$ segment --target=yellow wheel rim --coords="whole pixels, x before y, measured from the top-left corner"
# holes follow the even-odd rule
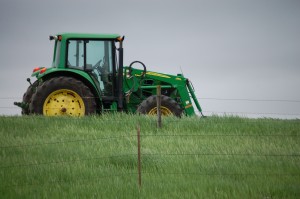
[[[161,114],[164,116],[168,116],[173,115],[172,111],[166,107],[162,106],[161,107]],[[148,113],[148,115],[157,115],[157,107],[155,107],[151,109]]]
[[[63,115],[74,116],[84,116],[85,114],[85,108],[83,100],[77,93],[71,90],[65,89],[61,89],[51,93],[46,99],[43,106],[43,114],[49,116],[59,116]]]

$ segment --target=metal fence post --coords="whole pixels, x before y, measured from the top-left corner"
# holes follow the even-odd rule
[[[140,189],[142,184],[141,175],[141,152],[140,137],[140,125],[138,124],[137,128],[137,132],[138,148],[138,183]]]
[[[158,118],[157,123],[157,127],[160,128],[162,127],[161,114],[161,87],[159,84],[157,87],[157,116]]]

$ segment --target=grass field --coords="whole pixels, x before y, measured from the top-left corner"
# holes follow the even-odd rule
[[[156,129],[156,117],[149,117],[121,114],[108,115],[79,118],[55,117],[0,117],[0,198],[266,198],[300,198],[300,120],[250,119],[229,116],[201,118],[194,117],[178,119],[173,117],[163,118],[163,129]],[[142,186],[138,187],[137,156],[137,125],[140,125],[141,131]]]

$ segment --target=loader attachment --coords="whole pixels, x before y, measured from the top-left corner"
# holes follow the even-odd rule
[[[202,109],[195,94],[193,86],[191,82],[187,79],[187,87],[190,94],[198,110],[203,117],[204,117],[203,112],[202,114]]]

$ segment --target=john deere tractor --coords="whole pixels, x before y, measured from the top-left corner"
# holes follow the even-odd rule
[[[122,111],[132,113],[146,114],[153,115],[157,114],[157,86],[159,85],[161,89],[161,111],[162,115],[174,115],[179,117],[184,114],[190,116],[196,114],[192,103],[192,99],[199,112],[202,114],[202,110],[194,93],[194,90],[190,82],[181,74],[175,75],[171,75],[147,71],[146,67],[141,61],[134,61],[128,66],[123,66],[123,42],[124,38],[116,34],[91,34],[65,33],[52,36],[49,39],[55,41],[52,67],[48,68],[42,67],[34,68],[32,76],[38,79],[32,83],[29,78],[27,80],[30,84],[23,97],[23,102],[15,102],[16,105],[22,108],[22,114],[37,114],[49,116],[61,115],[76,116],[81,116],[93,114],[98,114],[110,111]],[[134,64],[137,68],[133,68]]]

